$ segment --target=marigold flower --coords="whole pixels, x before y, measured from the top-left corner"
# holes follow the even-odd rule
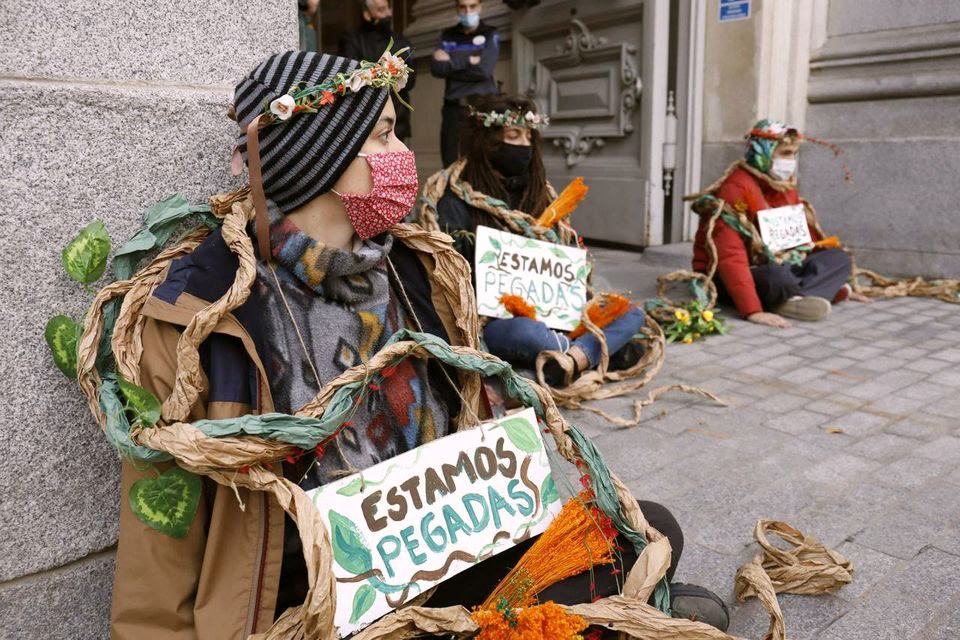
[[[714,313],[713,311],[708,309],[709,310],[704,310],[701,315],[701,316],[705,321],[709,322],[713,320],[714,318]]]
[[[688,323],[690,320],[690,316],[689,312],[684,309],[676,309],[674,313],[675,318],[679,321],[684,324]]]
[[[682,342],[684,344],[690,344],[692,343],[694,339],[692,334],[688,334],[683,337]]]

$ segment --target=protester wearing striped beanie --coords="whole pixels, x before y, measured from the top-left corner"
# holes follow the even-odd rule
[[[340,96],[334,93],[332,102],[325,104],[314,113],[297,114],[281,125],[261,127],[259,133],[259,153],[262,164],[262,183],[265,194],[282,212],[287,213],[329,191],[359,151],[379,117],[389,96],[388,90],[358,83],[356,92],[348,90]],[[263,115],[272,103],[289,95],[288,91],[295,86],[314,87],[342,74],[356,70],[361,63],[350,59],[313,52],[289,52],[269,57],[236,86],[234,100],[235,115],[241,129],[237,147],[249,166],[247,128],[256,117]]]
[[[236,86],[231,112],[241,130],[234,157],[234,172],[239,174],[241,157],[247,164],[252,198],[256,213],[255,228],[261,257],[270,256],[267,199],[283,213],[289,213],[331,190],[361,149],[377,122],[392,90],[395,96],[406,84],[410,70],[401,56],[406,50],[393,53],[388,50],[375,62],[354,60],[312,52],[288,52],[269,57]],[[416,178],[412,154],[406,151],[398,161],[404,169],[395,171],[383,166],[384,156],[368,161],[379,166],[381,179],[385,176],[388,183],[373,199],[394,199],[410,185],[401,185],[400,192],[390,183],[391,175]],[[342,198],[353,223],[358,208],[371,209],[370,197],[343,193]],[[363,223],[362,227],[373,228],[377,226]],[[373,210],[374,218],[383,215]]]

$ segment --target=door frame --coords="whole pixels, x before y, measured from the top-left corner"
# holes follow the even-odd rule
[[[680,0],[673,5],[678,12],[678,22],[676,50],[676,108],[678,116],[677,129],[677,162],[670,204],[671,236],[666,242],[679,243],[692,241],[698,225],[698,221],[689,204],[683,201],[682,196],[699,191],[702,185],[703,113],[704,91],[704,67],[705,39],[708,1],[703,0]]]

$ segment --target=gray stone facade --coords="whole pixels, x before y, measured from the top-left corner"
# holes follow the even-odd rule
[[[161,197],[180,192],[195,202],[237,184],[229,173],[229,159],[236,126],[225,114],[233,83],[268,54],[297,47],[296,6],[289,1],[200,3],[128,3],[109,0],[105,3],[74,3],[71,8],[34,1],[0,6],[3,41],[0,45],[0,154],[5,160],[0,196],[7,209],[0,227],[0,251],[6,276],[0,291],[0,357],[4,372],[0,408],[4,464],[0,466],[0,483],[5,495],[0,515],[0,636],[14,638],[107,638],[118,503],[118,461],[91,418],[77,387],[54,368],[42,335],[46,319],[61,312],[80,318],[92,297],[65,276],[60,265],[60,250],[78,230],[96,218],[104,220],[116,247],[139,227],[144,208]]]
[[[872,0],[856,3],[832,1],[827,16],[827,40],[811,57],[806,132],[842,145],[853,173],[853,182],[844,184],[841,166],[825,149],[808,144],[800,158],[804,193],[817,207],[825,226],[852,245],[862,265],[890,274],[957,277],[960,273],[960,245],[955,218],[955,185],[960,166],[960,6],[954,2],[899,3],[887,0]]]

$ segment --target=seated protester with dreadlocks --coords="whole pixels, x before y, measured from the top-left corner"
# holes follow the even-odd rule
[[[715,249],[717,283],[721,298],[729,298],[743,317],[755,323],[784,328],[791,326],[784,316],[802,320],[819,320],[832,310],[830,305],[850,298],[864,303],[870,300],[853,291],[848,282],[852,272],[852,260],[844,250],[836,247],[820,248],[830,244],[817,221],[812,209],[798,194],[796,176],[799,147],[804,138],[798,131],[779,122],[764,119],[759,121],[747,136],[745,159],[735,162],[724,176],[703,192],[723,201],[731,210],[715,220],[712,238]],[[758,212],[779,207],[803,204],[813,245],[801,247],[774,257],[762,242],[758,230]],[[713,264],[706,236],[715,210],[715,203],[704,205],[694,243],[693,270],[708,274]]]
[[[237,257],[242,248],[219,227],[193,250],[174,260],[142,309],[140,383],[160,399],[169,398],[178,382],[178,343],[185,327],[250,271],[253,279],[244,302],[223,316],[199,350],[200,392],[184,420],[223,419],[273,412],[293,413],[314,399],[321,387],[351,367],[367,363],[399,328],[418,328],[461,346],[478,342],[457,325],[459,296],[430,275],[437,269],[469,278],[469,268],[443,235],[400,223],[417,198],[417,176],[414,156],[395,135],[396,111],[389,92],[401,88],[409,68],[392,54],[372,66],[313,52],[290,52],[269,57],[235,87],[235,117],[240,125],[238,148],[250,171],[250,194],[231,193],[232,210],[256,214],[247,232],[253,239],[254,265]],[[176,538],[151,528],[135,515],[127,498],[121,500],[111,631],[115,640],[234,639],[266,632],[284,612],[303,603],[308,591],[308,576],[298,531],[271,492],[224,485],[205,477],[195,516],[184,537]],[[452,432],[456,413],[477,414],[478,402],[461,397],[448,372],[418,359],[404,359],[365,397],[330,445],[267,466],[308,490]],[[674,550],[671,577],[682,548],[684,538],[670,512],[655,503],[640,503],[648,521],[669,538]],[[122,464],[122,495],[128,496],[134,482],[155,477],[175,464],[137,465],[125,458]],[[720,607],[698,592],[679,592],[674,605],[695,613]],[[575,602],[586,602],[591,595],[582,577],[564,592]],[[497,556],[482,564],[495,582],[511,568]],[[471,606],[469,594],[441,586],[437,593]]]
[[[430,214],[425,206],[420,209],[420,223],[427,228],[438,228],[453,236],[456,247],[470,264],[474,265],[476,228],[480,225],[561,244],[576,245],[578,240],[573,228],[563,219],[550,230],[537,226],[536,220],[552,201],[541,152],[541,130],[548,122],[538,114],[533,100],[518,97],[486,96],[477,100],[461,134],[461,157],[450,169],[446,190],[436,204],[436,221],[427,220]],[[491,353],[522,369],[533,369],[541,352],[550,354],[543,368],[546,381],[552,386],[565,386],[582,373],[597,367],[601,358],[601,343],[590,332],[572,340],[564,333],[553,330],[541,321],[525,317],[488,320],[483,332],[484,342]],[[631,340],[644,326],[644,311],[632,305],[625,312],[602,329],[609,350],[609,370],[626,370],[638,364],[643,352],[642,347]]]

